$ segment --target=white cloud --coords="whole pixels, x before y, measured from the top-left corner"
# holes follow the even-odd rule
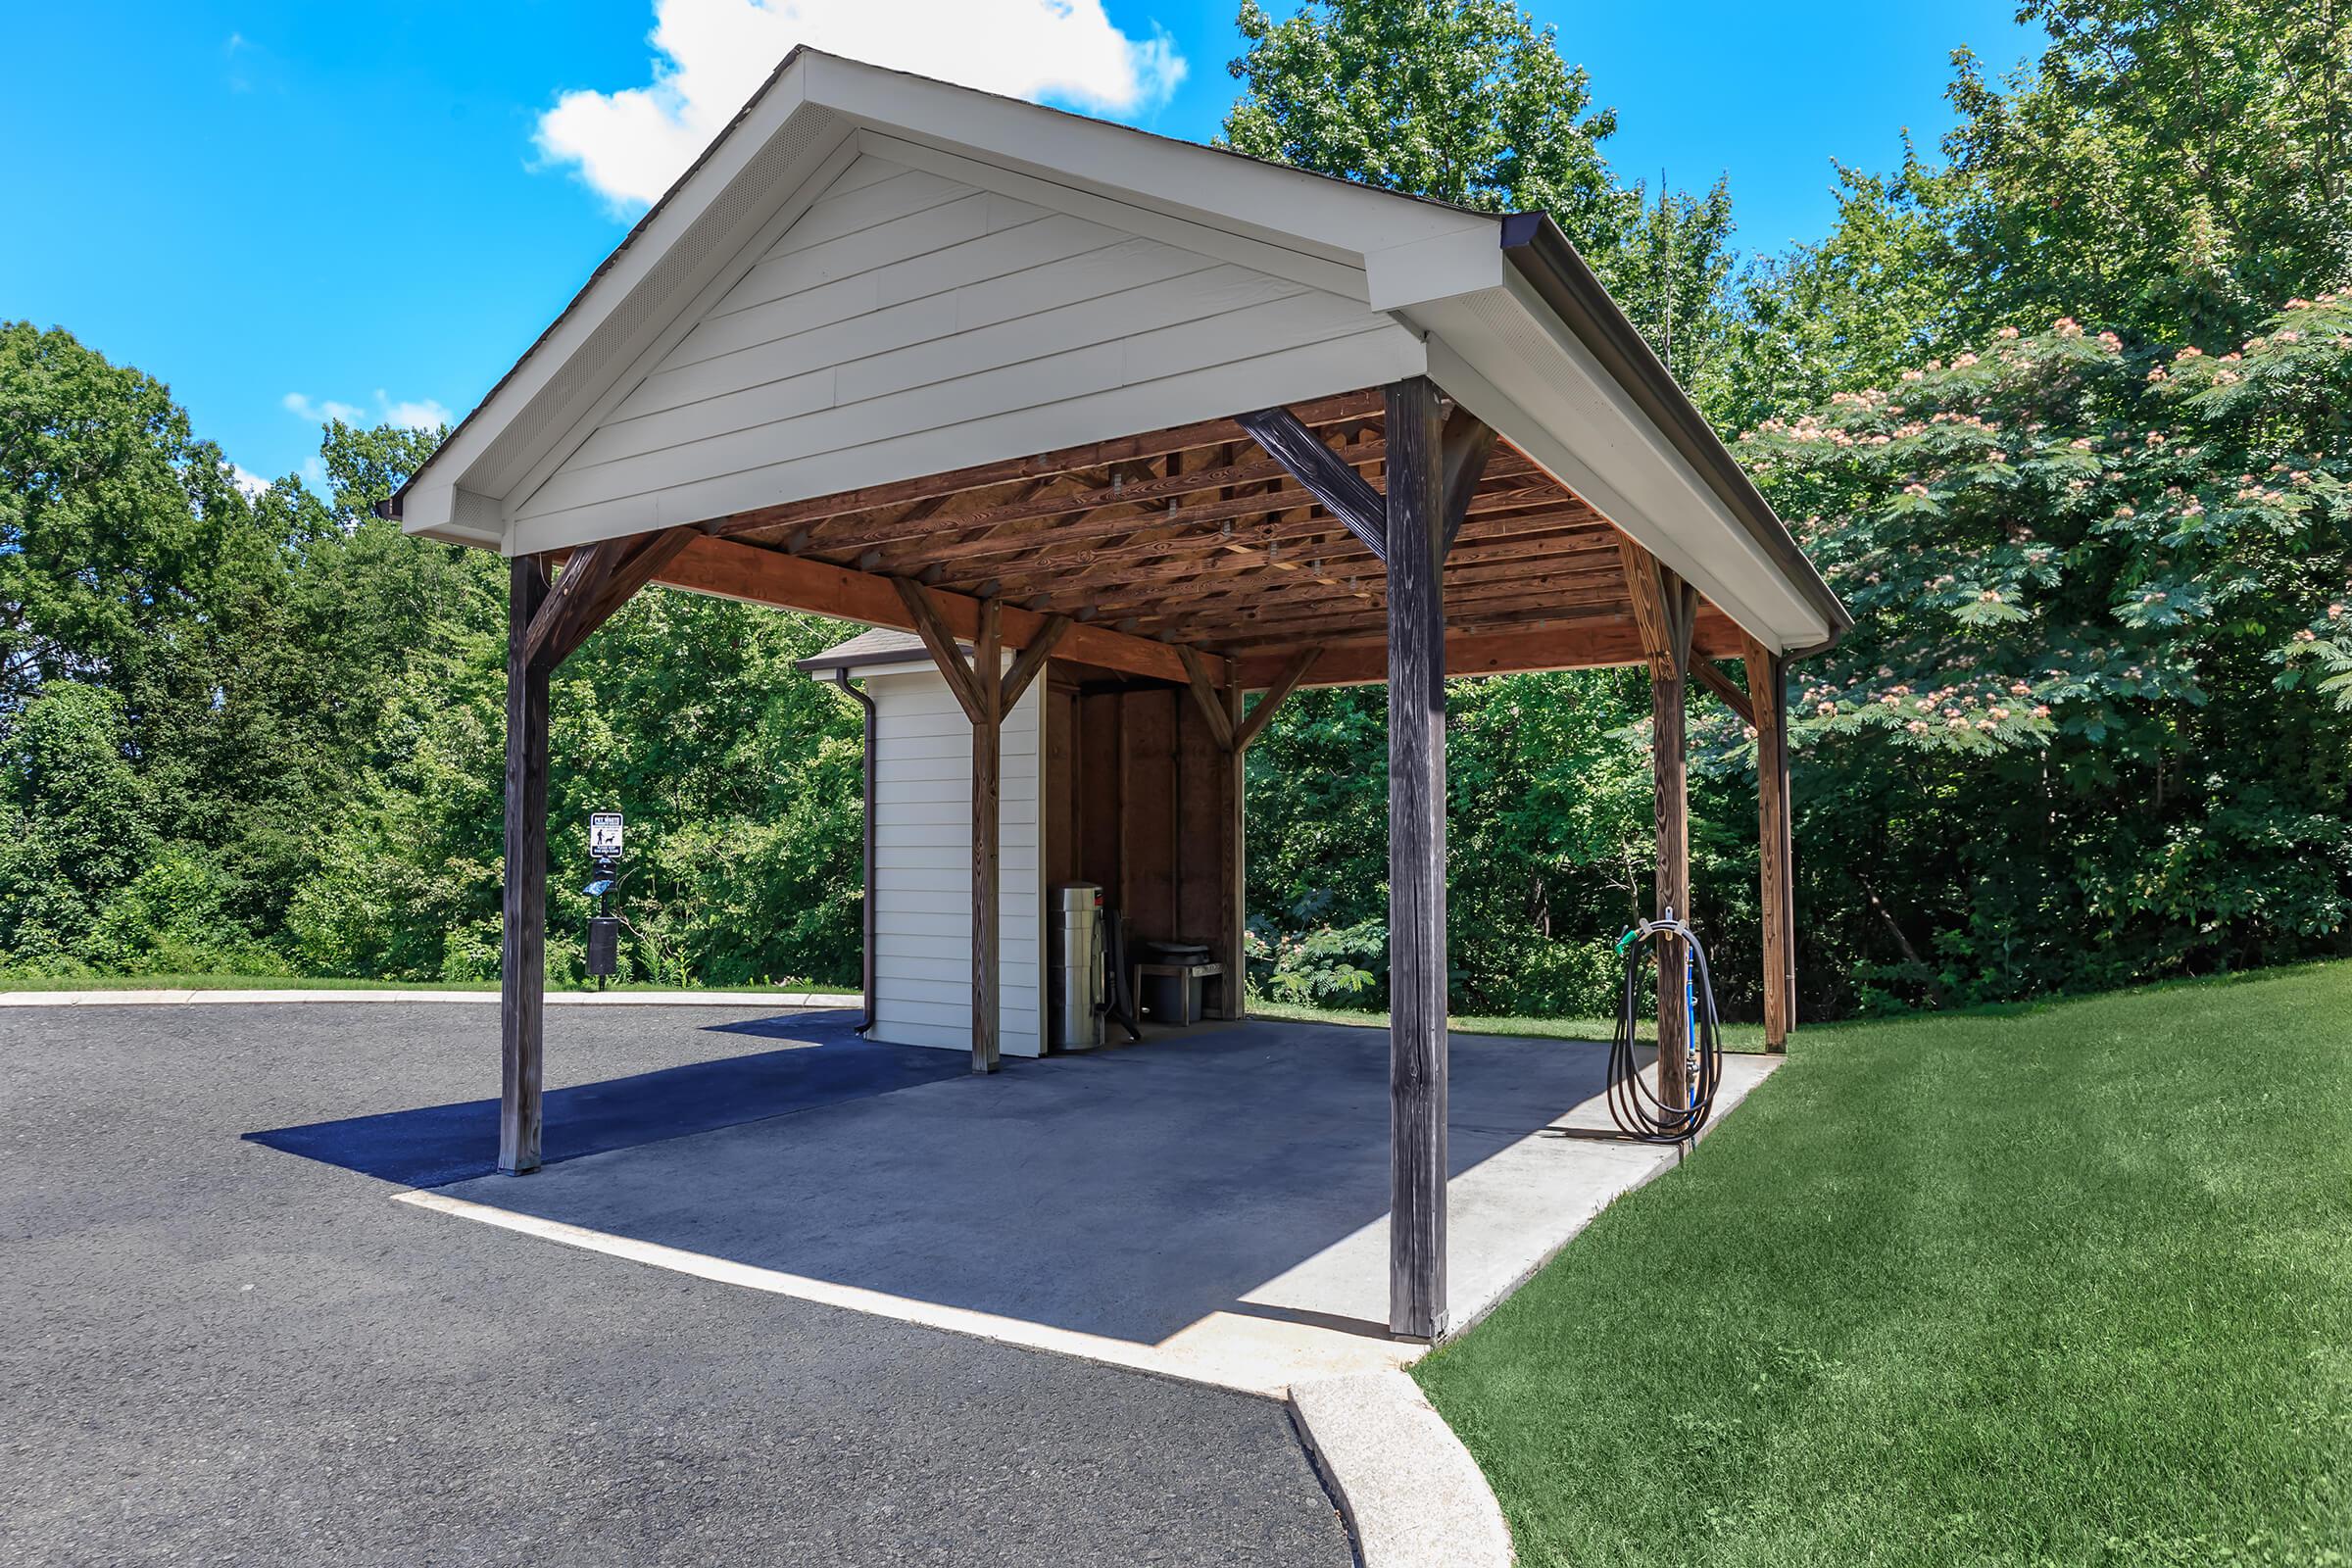
[[[792,48],[801,44],[990,91],[1128,118],[1163,105],[1188,69],[1165,32],[1131,38],[1110,23],[1100,0],[655,0],[656,24],[650,40],[659,53],[649,85],[611,92],[569,90],[540,119],[535,140],[548,164],[576,167],[581,178],[619,211],[645,206],[656,200],[716,135]]]
[[[232,463],[232,481],[241,492],[250,499],[256,498],[272,487],[273,482]]]
[[[393,402],[381,388],[375,391],[375,408],[371,411],[366,408],[329,399],[316,401],[301,392],[290,392],[280,401],[286,410],[309,422],[320,424],[338,420],[358,427],[388,423],[412,429],[431,430],[455,422],[449,410],[433,399]]]
[[[410,429],[434,430],[455,422],[450,411],[433,399],[395,402],[388,402],[380,389],[376,395],[383,412],[383,421]]]

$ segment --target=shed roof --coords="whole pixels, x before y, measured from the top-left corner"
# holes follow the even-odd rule
[[[918,633],[878,626],[853,637],[821,653],[795,662],[795,669],[811,674],[838,669],[914,662],[929,663],[932,657]]]
[[[655,528],[690,526],[703,534],[655,579],[864,618],[896,620],[888,577],[1085,623],[1070,657],[1173,643],[1260,667],[1303,646],[1334,650],[1318,679],[1373,665],[1386,627],[1385,572],[1372,553],[1258,447],[1235,415],[1286,405],[1376,489],[1383,481],[1382,383],[1422,374],[1500,435],[1446,573],[1448,628],[1472,640],[1457,669],[1626,662],[1641,656],[1618,543],[1631,538],[1701,593],[1700,649],[1801,652],[1835,639],[1850,619],[1734,461],[1548,218],[1475,214],[802,49],[795,52],[394,501],[409,529],[519,554],[556,554]],[[935,257],[1058,226],[1087,230],[1085,264],[1120,263],[1113,292],[1053,314],[1060,339],[978,308],[978,295],[1014,285],[936,276]],[[812,331],[750,347],[751,323],[843,291],[866,360],[823,364]],[[1135,270],[1183,282],[1182,308],[1122,319],[1113,307],[1167,298],[1134,283]],[[965,225],[881,204],[933,195]],[[795,269],[797,295],[770,302],[758,281]],[[831,257],[844,236],[863,236],[862,271]]]

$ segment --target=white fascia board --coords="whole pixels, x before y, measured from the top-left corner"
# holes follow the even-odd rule
[[[804,62],[808,99],[875,128],[980,156],[1056,182],[1150,196],[1200,222],[1351,258],[1459,229],[1478,219],[1455,208],[1328,178],[1117,124],[811,51]]]
[[[1522,298],[1514,277],[1497,290],[1442,301],[1411,314],[1429,329],[1430,376],[1542,467],[1691,584],[1749,633],[1776,651],[1818,643],[1830,630],[1675,451],[1654,431],[1627,396],[1538,300]]]
[[[712,211],[749,165],[805,106],[801,69],[785,72],[746,108],[743,120],[717,141],[611,257],[546,333],[432,458],[430,477],[503,502],[543,453],[544,443],[491,467],[483,463],[510,428],[526,416],[540,419],[552,441],[570,431],[650,340],[675,318],[657,311],[624,343],[599,345],[602,364],[585,364],[583,353],[650,276]],[[404,529],[422,533],[447,522],[430,515],[428,487],[420,486],[403,499]],[[831,132],[822,154],[829,157],[850,129],[829,120],[811,129]],[[533,406],[552,393],[561,405],[541,413]],[[699,279],[675,301],[680,310],[700,288]],[[715,269],[741,250],[737,244],[708,265]]]
[[[606,391],[573,420],[560,438],[545,444],[534,464],[505,491],[504,514],[510,520],[528,500],[596,430],[603,420],[662,364],[671,350],[689,334],[857,158],[859,150],[855,136],[844,130],[825,159],[797,189],[785,194],[774,212],[684,306],[669,313],[670,318],[621,373],[612,377]]]
[[[1471,217],[1461,227],[1373,252],[1365,256],[1366,297],[1371,309],[1394,312],[1501,286],[1506,264],[1500,244],[1500,220]]]

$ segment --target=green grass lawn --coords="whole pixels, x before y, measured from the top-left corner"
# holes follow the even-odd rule
[[[1528,1565],[2346,1564],[2352,1550],[2352,963],[2240,981],[2171,986],[2033,1009],[1799,1031],[1788,1062],[1678,1169],[1616,1205],[1492,1318],[1422,1363],[1418,1378],[1488,1472]]]
[[[418,982],[306,976],[219,974],[141,974],[137,975],[0,976],[0,992],[136,990],[395,990],[496,992],[498,981]],[[785,980],[774,985],[696,986],[687,990],[756,994],[783,990],[855,994],[857,986],[834,987]],[[679,987],[663,984],[628,983],[609,987],[614,991],[676,991]],[[597,988],[592,984],[550,984],[550,992],[590,992]]]

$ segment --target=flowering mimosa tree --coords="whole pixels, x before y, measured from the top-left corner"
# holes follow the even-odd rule
[[[2241,962],[2255,946],[2326,937],[2352,913],[2352,837],[2344,829],[2352,679],[2352,296],[2293,300],[2237,352],[2133,350],[2068,318],[2034,333],[2006,327],[1988,345],[1743,434],[1737,450],[1859,618],[1845,643],[1794,672],[1791,728],[1798,751],[1908,773],[1923,819],[1884,825],[1901,841],[1851,845],[1860,865],[1887,853],[1948,857],[1957,922],[1975,925],[1928,956],[1901,939],[1902,910],[1882,909],[1917,980],[1938,995],[2020,995],[2083,968],[2047,953],[2050,943],[2109,943],[2123,972]]]

